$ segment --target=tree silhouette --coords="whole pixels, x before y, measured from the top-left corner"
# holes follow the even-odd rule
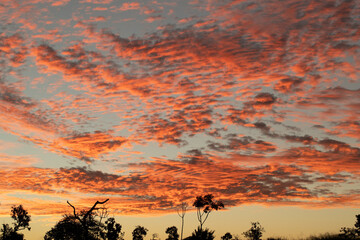
[[[133,237],[133,240],[143,240],[143,239],[147,234],[148,229],[147,229],[142,226],[138,226],[140,225],[136,226],[132,233]]]
[[[188,203],[186,202],[182,202],[180,205],[180,206],[177,212],[181,219],[182,219],[181,232],[181,240],[183,239],[183,235],[184,223],[184,219],[186,212],[186,211],[188,207]]]
[[[3,224],[3,226],[1,230],[0,229],[1,235],[1,240],[22,240],[23,238],[23,234],[17,232],[25,229],[30,230],[29,223],[31,220],[31,216],[27,214],[29,213],[24,209],[22,205],[16,206],[18,207],[13,206],[11,210],[11,218],[13,218],[15,222],[13,223],[14,227],[11,227],[7,224]]]
[[[343,227],[340,229],[340,233],[339,236],[344,239],[360,239],[360,213],[359,215],[355,215],[356,219],[356,221],[354,225],[356,227],[352,228],[347,227]]]
[[[199,226],[192,234],[191,236],[184,239],[185,240],[213,240],[215,238],[214,233],[216,231],[209,230],[208,228],[204,229],[203,229]]]
[[[243,234],[247,239],[252,240],[261,240],[262,234],[265,230],[264,229],[260,224],[259,222],[251,222],[251,227],[248,231],[244,232],[243,233]]]
[[[83,227],[78,219],[77,219],[73,216],[64,216],[54,227],[45,234],[44,239],[45,240],[70,239],[68,240],[85,239],[85,235]],[[88,235],[89,239],[97,239],[93,236],[92,231]]]
[[[179,235],[177,231],[178,229],[174,226],[170,227],[168,227],[165,232],[166,234],[167,232],[168,236],[166,239],[167,240],[177,240],[179,239]]]
[[[360,236],[360,214],[359,214],[354,217],[356,217],[356,221],[354,227],[355,225],[355,230],[358,236]]]
[[[340,233],[339,236],[343,239],[352,240],[354,239],[358,239],[356,238],[357,232],[356,234],[356,229],[353,228],[343,227],[340,229]]]
[[[123,234],[121,231],[122,226],[118,223],[116,223],[114,218],[110,218],[106,219],[105,224],[101,221],[108,216],[106,208],[102,208],[96,207],[100,204],[105,204],[109,199],[101,202],[97,201],[89,210],[84,210],[77,212],[75,207],[67,201],[68,205],[73,208],[73,215],[66,215],[49,231],[45,234],[44,239],[47,240],[69,239],[70,240],[115,240],[122,239]],[[97,213],[98,210],[101,210],[100,213]]]
[[[233,236],[228,232],[224,234],[221,238],[223,240],[231,240]]]
[[[123,238],[124,233],[122,232],[121,231],[122,227],[118,222],[117,224],[114,218],[109,218],[105,221],[106,239],[111,240],[122,240]]]
[[[74,218],[78,220],[81,224],[83,228],[84,232],[84,235],[85,239],[88,239],[89,231],[89,227],[92,225],[94,225],[93,212],[95,209],[96,211],[96,206],[99,204],[104,204],[110,199],[106,199],[106,200],[101,202],[97,201],[95,203],[88,211],[84,212],[80,215],[77,214],[76,211],[75,207],[68,201],[67,202],[73,209],[73,214]]]
[[[15,231],[27,229],[30,230],[29,223],[31,220],[31,216],[27,214],[29,213],[22,207],[24,206],[20,205],[17,207],[13,206],[11,212],[11,216],[15,221],[14,225],[14,229]]]
[[[202,227],[209,215],[212,210],[218,210],[222,208],[224,208],[224,204],[220,201],[215,201],[213,200],[214,196],[212,194],[208,194],[204,196],[197,196],[195,202],[194,200],[193,206],[197,208],[197,217],[200,224],[200,228],[202,231]]]

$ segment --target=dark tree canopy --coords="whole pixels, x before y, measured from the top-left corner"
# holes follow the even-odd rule
[[[14,227],[10,227],[9,224],[3,224],[1,231],[0,229],[1,234],[0,236],[0,240],[23,240],[24,238],[23,234],[17,232],[25,229],[30,230],[29,222],[31,221],[31,217],[28,213],[27,210],[24,209],[22,205],[18,205],[20,206],[13,206],[11,210],[11,216],[14,220],[15,222],[13,223]]]
[[[109,218],[105,221],[106,239],[110,240],[114,240],[123,239],[124,232],[121,232],[122,227],[118,222],[117,224],[114,218]]]
[[[358,236],[360,236],[360,214],[359,214],[354,217],[356,217],[356,221],[354,227],[355,225],[355,230]]]
[[[68,203],[73,209],[73,215],[66,215],[49,231],[48,231],[44,237],[45,240],[60,240],[64,239],[69,240],[117,240],[122,239],[123,234],[121,231],[121,225],[116,222],[114,218],[109,218],[103,223],[101,222],[104,216],[98,216],[95,211],[99,209],[95,206],[105,203],[108,200],[101,202],[97,201],[89,210],[83,210],[78,213],[73,205],[68,202]]]
[[[14,225],[14,229],[15,231],[27,229],[30,230],[29,223],[31,221],[31,217],[32,216],[28,215],[27,209],[26,211],[21,204],[17,207],[13,206],[11,210],[11,216],[15,221]]]
[[[209,215],[212,210],[218,210],[224,208],[224,204],[220,201],[214,201],[214,196],[211,194],[206,194],[208,195],[201,196],[197,196],[195,202],[194,200],[193,206],[197,208],[197,217],[200,224],[200,228],[201,230],[203,225],[207,219]]]
[[[146,236],[148,229],[147,229],[142,226],[138,226],[140,225],[136,226],[132,233],[133,237],[133,240],[144,240],[142,239]]]
[[[0,239],[3,240],[23,240],[24,238],[23,234],[19,233],[18,233],[11,227],[7,224],[3,224],[3,226],[1,230],[0,229],[1,233]]]
[[[172,227],[168,227],[165,232],[169,235],[168,236],[166,239],[167,240],[177,240],[179,239],[179,235],[177,231],[178,231],[177,227],[173,226]]]
[[[45,234],[44,239],[45,240],[70,239],[68,240],[83,239],[84,239],[84,234],[85,236],[84,230],[81,224],[77,219],[72,216],[64,216],[64,218],[59,221],[52,229]],[[90,239],[94,239],[92,238],[90,237]]]

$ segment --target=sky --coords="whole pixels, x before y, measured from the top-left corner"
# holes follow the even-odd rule
[[[208,226],[216,231],[217,238],[227,231],[239,234],[250,227],[250,221],[261,221],[270,234],[285,236],[306,236],[317,230],[336,231],[344,225],[352,226],[359,211],[360,195],[360,73],[360,2],[355,0],[176,0],[139,1],[105,0],[1,0],[0,8],[0,215],[6,220],[12,205],[23,204],[32,216],[35,229],[28,238],[36,239],[50,229],[63,213],[70,211],[67,200],[79,208],[91,207],[97,200],[110,199],[107,205],[111,214],[119,219],[126,230],[125,237],[130,239],[132,223],[148,223],[151,231],[164,235],[165,228],[171,225],[181,226],[176,212],[177,206],[182,202],[192,203],[197,196],[211,193],[225,204],[226,210],[210,214]],[[185,233],[189,234],[197,227],[194,213],[190,208]],[[321,222],[324,227],[310,228]]]

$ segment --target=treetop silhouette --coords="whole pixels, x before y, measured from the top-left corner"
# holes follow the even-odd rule
[[[177,227],[173,226],[172,227],[168,227],[165,232],[166,234],[167,232],[168,236],[166,239],[167,240],[177,240],[179,239],[179,235],[177,231]]]
[[[11,227],[7,224],[3,224],[3,226],[1,230],[1,240],[23,240],[24,238],[23,234],[17,232],[25,229],[30,230],[31,228],[29,225],[30,220],[31,222],[31,217],[28,213],[28,211],[24,209],[22,205],[18,205],[20,206],[13,206],[11,209],[11,218],[13,218],[15,222],[13,223],[14,227]]]
[[[202,227],[205,222],[208,218],[209,215],[212,210],[219,210],[223,208],[224,208],[224,204],[220,201],[214,201],[214,196],[211,194],[206,194],[208,195],[201,196],[197,196],[195,202],[194,200],[193,206],[197,208],[197,217],[200,224],[200,228],[202,231]]]
[[[84,210],[77,212],[76,208],[67,200],[68,205],[73,208],[73,215],[66,215],[49,231],[48,231],[44,237],[44,240],[56,240],[60,239],[73,240],[114,240],[123,239],[123,234],[121,231],[122,226],[118,223],[116,223],[114,218],[106,218],[105,224],[101,222],[103,218],[107,217],[107,211],[102,211],[99,216],[94,212],[100,209],[103,210],[105,209],[103,208],[96,207],[101,204],[105,204],[109,199],[103,201],[96,201],[92,207],[88,211]]]
[[[147,229],[144,227],[139,225],[137,226],[136,226],[132,233],[133,236],[133,240],[143,240],[143,239],[147,234],[148,229]]]
[[[244,232],[243,233],[243,234],[247,239],[252,240],[261,240],[261,239],[263,232],[265,232],[264,228],[261,226],[259,222],[251,222],[251,227],[248,231]]]

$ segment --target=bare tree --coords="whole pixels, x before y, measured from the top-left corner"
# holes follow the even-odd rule
[[[121,224],[117,223],[113,217],[108,218],[108,213],[106,207],[102,204],[105,204],[108,200],[108,199],[104,201],[97,201],[90,209],[86,210],[79,210],[74,207],[71,203],[67,201],[68,205],[72,207],[74,213],[70,214],[65,214],[63,218],[49,231],[44,235],[44,240],[57,240],[61,239],[76,240],[122,240],[125,232],[121,232],[122,227]],[[101,222],[105,219],[104,223]]]
[[[188,203],[186,202],[182,202],[177,210],[178,215],[180,216],[182,221],[181,230],[181,240],[183,239],[183,233],[184,223],[184,219],[186,212],[186,211],[188,207]]]
[[[88,225],[90,221],[91,223],[91,219],[90,219],[92,215],[94,210],[96,210],[100,209],[95,207],[99,204],[105,204],[109,199],[104,200],[106,201],[99,202],[101,201],[96,201],[94,205],[84,214],[83,214],[81,218],[76,212],[76,210],[74,206],[68,201],[67,202],[73,209],[74,218],[78,220],[81,224],[84,230],[85,230],[84,234],[85,239],[88,239],[88,233],[89,235],[88,229]]]

